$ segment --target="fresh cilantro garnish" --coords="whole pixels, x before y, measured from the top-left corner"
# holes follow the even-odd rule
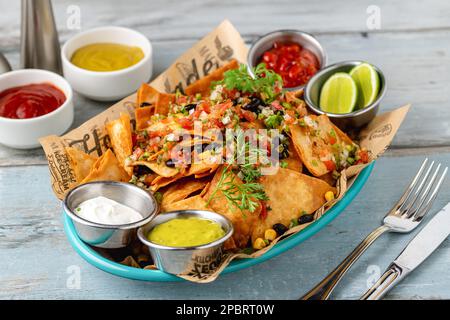
[[[241,92],[255,94],[259,94],[262,100],[267,103],[274,101],[277,96],[281,93],[283,84],[281,76],[275,73],[274,71],[267,69],[265,63],[261,63],[253,69],[254,78],[248,73],[247,66],[242,63],[238,69],[229,70],[224,73],[224,79],[216,84],[223,84],[229,90],[236,89]]]

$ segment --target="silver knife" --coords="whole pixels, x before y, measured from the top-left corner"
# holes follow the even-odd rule
[[[444,208],[433,217],[430,221],[410,242],[402,252],[391,264],[386,271],[380,278],[360,299],[363,300],[376,300],[380,299],[391,289],[417,267],[436,250],[443,241],[447,238],[450,233],[450,202]]]

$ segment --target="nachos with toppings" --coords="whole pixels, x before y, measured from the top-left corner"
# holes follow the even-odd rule
[[[247,71],[247,66],[232,61],[186,88],[184,92],[168,93],[160,92],[144,83],[138,91],[134,117],[124,114],[106,126],[111,142],[111,150],[98,159],[88,158],[90,165],[81,160],[87,157],[69,149],[67,154],[76,167],[80,163],[79,183],[97,179],[126,180],[156,195],[161,204],[162,213],[173,210],[192,209],[205,209],[220,213],[232,221],[235,232],[226,245],[227,250],[260,250],[293,226],[314,221],[313,213],[324,205],[332,203],[337,192],[336,182],[342,170],[354,164],[367,163],[371,155],[334,125],[326,115],[317,116],[309,112],[302,98],[302,92],[284,91],[281,77],[261,64],[255,68],[253,78]],[[100,170],[111,171],[110,177]]]

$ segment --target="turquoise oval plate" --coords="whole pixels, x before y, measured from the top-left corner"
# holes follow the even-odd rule
[[[343,198],[319,219],[300,232],[285,239],[276,244],[273,248],[258,258],[233,260],[223,271],[224,274],[234,272],[261,263],[282,253],[294,247],[312,236],[322,229],[342,212],[351,202],[365,184],[373,169],[374,163],[372,163],[363,170],[356,179]],[[103,257],[80,239],[77,234],[71,219],[64,213],[64,229],[69,241],[78,254],[91,264],[102,270],[121,277],[138,280],[163,282],[174,281],[185,281],[176,276],[157,270],[150,270],[134,268],[117,263]]]

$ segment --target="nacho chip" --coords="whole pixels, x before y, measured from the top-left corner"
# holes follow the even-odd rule
[[[197,179],[199,179],[210,176],[213,172],[208,172],[210,171],[204,173],[198,174],[196,174],[193,176]]]
[[[171,103],[175,101],[175,94],[159,93],[158,92],[157,99],[155,104],[155,108],[154,112],[155,114],[166,115],[169,113],[169,108]]]
[[[211,154],[211,150],[206,150],[208,151],[203,152],[196,157],[190,167],[187,173],[187,175],[201,175],[207,173],[209,174],[215,171],[220,165],[221,157],[219,156],[212,156]]]
[[[157,97],[160,92],[148,84],[147,83],[143,83],[140,87],[137,92],[137,101],[136,108],[138,108],[147,107],[155,104],[157,100]]]
[[[291,220],[296,219],[304,212],[311,214],[321,207],[325,202],[324,194],[328,191],[335,191],[337,190],[321,180],[289,169],[280,168],[276,174],[262,177],[260,182],[263,186],[266,193],[269,198],[267,204],[271,209],[265,218],[258,218],[252,233],[252,241],[259,237],[264,237],[265,230],[272,228],[274,224],[281,223],[286,226],[289,226]]]
[[[188,197],[195,192],[203,190],[207,183],[207,180],[185,180],[172,185],[163,193],[161,205],[161,209],[164,211],[167,205],[184,199]]]
[[[145,107],[135,108],[136,130],[141,130],[147,127],[148,127],[148,123],[154,111],[154,107],[152,106],[149,106]]]
[[[126,172],[130,175],[132,174],[132,168],[128,166],[125,166],[125,162],[126,158],[132,154],[132,132],[131,127],[130,118],[127,114],[121,113],[120,118],[112,121],[106,124],[106,129],[110,138],[111,144],[118,161],[122,165]]]
[[[217,190],[217,185],[221,177],[224,167],[223,167],[217,171],[207,191],[203,197],[207,202],[209,207],[214,211],[228,218],[232,223],[234,228],[233,239],[236,247],[243,248],[247,246],[254,226],[258,219],[261,209],[260,205],[254,212],[244,211],[234,207],[230,207],[228,202],[221,190]],[[243,183],[236,175],[233,182],[242,184]]]
[[[164,208],[164,212],[174,211],[181,210],[189,210],[187,209],[196,210],[210,210],[207,205],[207,202],[200,195],[196,195],[196,196],[191,197],[172,203],[167,204]]]
[[[184,175],[183,174],[179,174],[177,175],[169,178],[160,176],[157,176],[151,183],[151,190],[154,192],[158,190],[163,187],[167,186],[172,183],[184,177]]]
[[[71,147],[66,147],[65,149],[68,156],[71,167],[74,171],[77,183],[80,183],[89,173],[96,160],[96,158],[78,149]]]
[[[199,93],[203,96],[207,96],[210,92],[210,88],[212,83],[223,79],[223,74],[227,71],[232,69],[236,69],[239,67],[239,63],[233,59],[227,64],[219,68],[212,72],[208,75],[200,79],[186,87],[185,91],[186,95],[194,95]]]
[[[351,139],[331,122],[326,115],[315,116],[315,114],[305,117],[304,123],[307,123],[303,126],[295,125],[289,125],[290,132],[292,136],[293,143],[303,163],[309,171],[315,176],[322,176],[333,170],[326,166],[324,159],[330,160],[333,154],[333,145],[352,145],[353,143]]]
[[[81,182],[82,183],[93,181],[99,181],[103,180],[110,181],[115,181],[128,182],[130,179],[130,177],[120,164],[111,149],[109,149],[100,157],[99,157],[93,165],[89,173]]]
[[[292,141],[290,141],[289,146],[289,157],[280,161],[284,161],[287,165],[286,168],[293,170],[293,171],[302,172],[303,165],[301,160]]]
[[[179,169],[166,166],[164,163],[158,163],[158,161],[135,161],[131,163],[131,167],[132,166],[140,165],[145,166],[150,169],[157,174],[162,177],[170,178],[175,176],[180,172]]]
[[[136,110],[144,107],[149,108],[145,111],[153,111],[153,114],[167,115],[169,110],[169,104],[175,100],[175,94],[164,93],[157,90],[151,86],[147,84],[142,84],[137,93],[137,103]]]

